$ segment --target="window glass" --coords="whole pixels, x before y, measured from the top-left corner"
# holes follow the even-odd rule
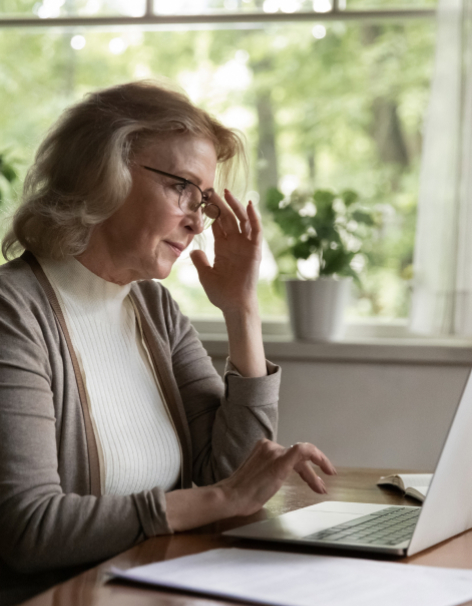
[[[138,17],[143,15],[145,11],[145,0],[40,0],[0,0],[0,18],[19,16],[24,17],[31,17],[35,16],[43,19],[50,18],[80,16],[125,16]]]
[[[154,0],[153,7],[155,15],[196,15],[229,13],[236,14],[240,13],[247,14],[255,13],[270,14],[287,14],[301,12],[311,12],[326,13],[332,9],[332,0],[172,0]],[[0,17],[28,16],[37,16],[41,18],[49,18],[69,16],[103,16],[110,15],[143,16],[145,9],[145,0],[0,0]],[[438,0],[338,0],[338,6],[340,10],[373,9],[387,9],[403,7],[408,8],[435,6]]]
[[[0,0],[0,17],[13,16],[21,15],[22,16],[26,16],[33,15],[33,9],[37,3],[35,0]]]
[[[437,4],[437,0],[340,0],[339,8],[349,10],[382,10],[403,9],[436,8]]]
[[[0,29],[0,107],[1,153],[6,150],[23,174],[46,130],[63,108],[93,89],[133,79],[163,76],[179,83],[196,102],[220,118],[225,124],[239,128],[247,135],[251,170],[250,180],[245,197],[257,202],[265,227],[266,240],[260,287],[261,307],[265,317],[285,315],[283,285],[274,281],[278,272],[274,257],[286,243],[265,209],[265,190],[277,184],[282,191],[323,189],[356,191],[365,207],[377,216],[377,224],[365,245],[365,255],[355,259],[362,281],[355,287],[351,311],[353,317],[373,316],[387,318],[405,317],[408,312],[423,118],[428,99],[434,46],[434,20],[423,20],[392,24],[375,24],[368,22],[330,22],[303,24],[280,24],[257,29],[240,29],[185,31],[143,31],[132,28],[121,31],[100,31],[78,27],[75,31]],[[202,292],[190,260],[183,259],[166,282],[186,312],[195,316],[215,313]],[[310,258],[298,268],[307,276],[314,275],[315,263]]]
[[[154,0],[154,9],[156,14],[190,14],[217,13],[226,12],[237,13],[241,12],[246,13],[254,12],[261,13],[290,13],[312,11],[325,12],[331,8],[330,0],[174,0],[171,4],[166,0]]]

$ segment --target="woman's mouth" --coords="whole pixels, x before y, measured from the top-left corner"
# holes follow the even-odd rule
[[[165,241],[166,245],[167,244],[177,257],[179,257],[183,251],[185,247],[185,246],[177,242]]]

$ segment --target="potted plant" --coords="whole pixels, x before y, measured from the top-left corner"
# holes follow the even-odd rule
[[[289,196],[285,196],[277,189],[273,188],[268,192],[266,206],[284,236],[283,243],[275,253],[281,277],[296,276],[296,279],[286,279],[286,288],[292,329],[295,337],[302,340],[335,340],[341,338],[343,333],[343,315],[352,279],[359,281],[358,272],[353,268],[353,260],[360,252],[362,242],[369,234],[375,223],[373,214],[361,205],[357,192],[346,190],[338,194],[328,190],[317,190],[312,194],[295,191]],[[297,261],[311,259],[316,267],[317,279],[306,279],[300,272]]]

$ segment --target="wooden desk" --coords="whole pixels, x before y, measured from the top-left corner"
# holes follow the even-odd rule
[[[326,500],[367,502],[391,504],[415,504],[412,500],[404,499],[396,492],[378,488],[375,483],[380,475],[386,475],[393,470],[346,469],[338,469],[339,475],[333,478],[324,475],[329,495],[316,495],[294,474],[279,492],[271,500],[262,511],[249,518],[235,518],[203,527],[194,531],[151,539],[24,603],[29,606],[130,606],[200,606],[212,604],[226,604],[225,601],[202,597],[198,598],[182,594],[120,583],[115,581],[106,583],[106,571],[112,565],[122,568],[127,568],[196,553],[219,547],[240,546],[269,549],[281,548],[267,543],[249,543],[220,536],[222,531],[254,521],[263,519]],[[445,567],[472,568],[472,530],[400,562]],[[292,548],[284,545],[285,551]],[[293,551],[301,551],[295,547]]]

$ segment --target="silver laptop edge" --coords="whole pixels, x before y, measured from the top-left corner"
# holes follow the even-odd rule
[[[319,541],[309,539],[307,535],[392,506],[387,505],[340,502],[324,502],[263,521],[237,528],[223,533],[227,536],[332,549],[344,549],[401,556],[414,554],[460,533],[472,527],[472,450],[470,446],[472,431],[472,374],[470,372],[444,442],[427,496],[421,509],[419,517],[410,540],[394,545],[372,545],[359,543]]]

